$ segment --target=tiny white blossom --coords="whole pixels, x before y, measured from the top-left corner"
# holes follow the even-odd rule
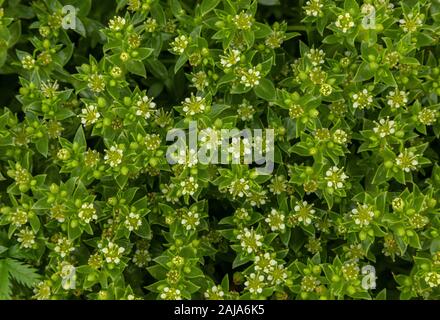
[[[257,252],[258,250],[263,244],[262,242],[263,236],[259,234],[253,229],[244,228],[237,236],[237,238],[240,242],[240,244],[243,249],[246,253],[250,254],[254,252]]]
[[[311,224],[313,219],[314,219],[314,215],[316,211],[317,210],[313,209],[313,204],[308,204],[308,202],[306,201],[301,201],[303,202],[298,202],[294,207],[295,214],[297,221],[301,222],[306,226],[307,226]]]
[[[269,226],[273,232],[278,231],[283,232],[285,229],[285,225],[284,221],[285,219],[285,215],[277,210],[273,208],[272,209],[269,215],[265,218],[265,222],[268,223]]]
[[[132,212],[130,212],[126,217],[125,221],[124,222],[125,227],[130,231],[138,230],[141,225],[142,227],[142,220],[140,214]]]
[[[101,242],[100,244],[99,242],[98,247],[103,254],[106,262],[109,263],[119,264],[121,260],[120,260],[122,256],[125,251],[125,248],[120,246],[115,243],[111,241],[104,247]]]
[[[338,144],[344,145],[343,144],[347,143],[348,139],[348,135],[345,131],[341,129],[336,129],[338,130],[335,130],[332,137],[334,142]]]
[[[93,124],[96,123],[101,116],[97,109],[97,106],[93,105],[89,105],[87,106],[81,110],[81,115],[78,116],[81,117],[81,122],[84,126],[88,126]]]
[[[18,234],[17,236],[17,240],[20,244],[20,247],[28,249],[33,247],[34,246],[36,242],[35,239],[35,235],[34,231],[30,228],[28,227],[24,227],[26,228],[21,229]]]
[[[78,217],[83,221],[88,224],[89,223],[93,220],[96,221],[98,218],[96,211],[96,210],[94,207],[93,203],[83,203],[78,213]]]
[[[152,259],[150,254],[148,250],[144,249],[137,249],[135,252],[133,257],[132,260],[135,265],[140,268],[145,267]]]
[[[160,298],[163,300],[181,300],[181,292],[180,290],[175,288],[165,287],[160,295]]]
[[[55,247],[54,246],[54,251],[59,254],[61,258],[62,258],[66,257],[69,253],[75,250],[75,249],[71,240],[70,240],[66,237],[60,237],[57,241]]]
[[[373,95],[369,93],[368,89],[363,89],[363,90],[359,92],[352,95],[353,103],[353,108],[362,110],[371,106],[373,102]]]
[[[253,273],[251,273],[247,278],[247,279],[244,284],[247,290],[252,294],[261,294],[266,285],[264,275],[260,275]]]
[[[245,70],[242,71],[242,75],[240,79],[240,83],[241,83],[247,87],[253,87],[258,85],[259,83],[260,77],[261,79],[260,71],[257,70],[256,67],[252,67],[251,69]]]
[[[225,294],[222,287],[219,285],[217,286],[213,286],[206,291],[205,291],[204,295],[206,299],[215,300],[221,300],[223,299]]]
[[[327,182],[327,187],[337,189],[342,189],[344,186],[344,181],[349,178],[343,171],[343,169],[341,169],[335,166],[334,166],[327,170],[326,172],[326,176],[325,178]]]
[[[317,66],[321,65],[325,63],[325,52],[321,49],[315,49],[313,48],[309,50],[309,51],[306,55],[307,57],[311,62],[313,66]]]
[[[402,28],[404,32],[416,32],[423,24],[423,15],[419,14],[414,15],[413,13],[409,13],[408,15],[404,16],[405,17],[399,20],[400,26]]]
[[[204,112],[207,106],[204,98],[200,96],[194,96],[192,93],[191,96],[186,98],[185,99],[182,103],[183,109],[182,107],[183,113],[184,111],[186,115],[193,116]]]
[[[229,52],[225,53],[225,55],[221,55],[220,58],[220,62],[223,67],[228,68],[229,68],[236,64],[240,61],[240,57],[241,53],[239,50],[234,49]]]
[[[187,231],[194,230],[200,225],[200,217],[198,213],[196,212],[188,211],[183,214],[181,219],[181,223],[185,228]]]
[[[30,70],[34,68],[36,63],[36,60],[30,55],[26,55],[21,61],[23,69]]]
[[[190,177],[180,183],[180,185],[182,188],[182,195],[187,195],[187,194],[191,196],[194,195],[197,190],[199,186],[194,177]]]
[[[437,272],[428,272],[425,276],[424,281],[430,286],[428,287],[434,288],[440,286],[440,274]]]
[[[255,109],[247,100],[243,100],[243,101],[239,106],[238,104],[237,113],[239,117],[240,117],[242,121],[248,121],[252,120],[255,113]]]
[[[342,14],[338,16],[336,21],[334,25],[344,33],[346,33],[354,27],[355,25],[353,18],[350,13],[346,12],[345,14]]]
[[[323,5],[324,7],[323,0],[308,0],[303,8],[307,16],[316,17],[320,16],[323,12],[322,11]]]
[[[404,91],[396,89],[394,91],[390,91],[386,98],[387,100],[387,104],[392,108],[393,108],[397,109],[401,107],[405,107],[408,101],[408,93]]]
[[[145,119],[149,119],[156,111],[156,104],[157,103],[153,102],[153,98],[151,98],[145,95],[137,100],[136,105],[136,115],[144,117]]]
[[[380,119],[378,123],[376,121],[376,127],[373,128],[373,132],[377,134],[382,138],[386,137],[386,136],[394,134],[396,130],[395,125],[395,121],[393,120],[389,120],[389,116],[385,119]]]
[[[229,193],[235,197],[236,196],[240,197],[241,198],[249,194],[250,186],[249,181],[243,178],[239,178],[241,179],[234,180],[228,187]]]
[[[415,152],[410,151],[406,149],[398,155],[395,161],[397,166],[401,168],[403,170],[408,173],[411,171],[416,170],[418,165],[419,164],[417,158],[420,156],[413,153]]]
[[[126,25],[126,21],[125,18],[118,16],[117,16],[112,19],[110,19],[109,24],[109,26],[110,30],[114,31],[118,31],[122,30],[125,25]]]
[[[351,210],[351,216],[355,223],[356,224],[360,226],[368,226],[370,222],[371,222],[375,215],[372,207],[366,204],[357,204],[359,205],[355,208]]]
[[[253,17],[249,14],[242,11],[238,14],[236,15],[232,18],[233,22],[237,28],[243,30],[247,30],[251,29],[253,22]]]
[[[185,51],[189,43],[189,39],[185,35],[181,35],[177,37],[176,37],[173,42],[170,43],[171,49],[175,54],[183,54]]]

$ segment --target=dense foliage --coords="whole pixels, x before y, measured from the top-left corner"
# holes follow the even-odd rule
[[[439,160],[440,30],[440,2],[427,0],[237,0],[34,0],[0,0],[0,255],[0,299],[438,299],[440,295],[440,175]],[[189,152],[175,165],[168,164],[166,134],[173,128],[187,128],[195,120],[200,130],[259,128],[275,130],[275,168],[271,175],[259,175],[255,164],[203,164]],[[255,141],[244,139],[238,156],[244,156]]]

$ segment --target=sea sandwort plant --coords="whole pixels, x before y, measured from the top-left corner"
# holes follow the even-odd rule
[[[0,0],[0,299],[282,299],[440,299],[440,218],[439,115],[440,75],[440,2],[427,0],[139,0],[94,1],[88,0]]]

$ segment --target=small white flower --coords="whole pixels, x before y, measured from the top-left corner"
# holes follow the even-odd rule
[[[93,74],[89,76],[88,81],[88,88],[95,93],[100,93],[104,91],[106,84],[105,80],[103,75],[99,74]]]
[[[404,91],[396,89],[394,91],[390,91],[386,98],[387,100],[387,104],[392,108],[393,108],[397,109],[401,107],[405,107],[408,101],[408,93]]]
[[[399,20],[400,26],[403,30],[405,32],[416,32],[423,24],[423,19],[421,14],[418,14],[414,15],[413,13],[409,13],[408,15],[403,18]]]
[[[177,37],[176,37],[173,42],[170,43],[171,49],[175,54],[183,54],[185,51],[189,43],[189,39],[185,35],[181,35]]]
[[[274,270],[277,265],[277,261],[273,259],[270,253],[268,252],[263,253],[265,254],[259,254],[255,257],[255,261],[254,266],[255,271],[260,271],[266,273],[264,274],[269,274]]]
[[[10,216],[9,218],[11,223],[16,227],[20,227],[28,222],[28,212],[20,208],[17,208]]]
[[[17,240],[20,244],[20,247],[28,249],[32,248],[35,244],[36,243],[35,238],[35,234],[31,228],[27,227],[26,227],[22,229],[21,229],[18,234],[17,236]]]
[[[327,170],[326,172],[326,176],[325,178],[327,182],[327,187],[337,189],[342,189],[344,186],[344,181],[349,178],[343,171],[343,167],[342,170],[335,166],[334,166]]]
[[[368,3],[364,3],[361,8],[361,13],[364,15],[369,15],[375,12],[376,9],[375,9],[374,5]]]
[[[239,50],[234,49],[226,53],[225,54],[225,55],[220,56],[220,61],[221,65],[225,68],[229,68],[236,64],[240,61],[240,57],[241,53]]]
[[[395,161],[396,165],[403,170],[408,173],[417,169],[418,164],[419,164],[417,159],[419,155],[414,154],[414,152],[407,150],[409,149],[404,149],[404,151],[400,153],[397,157]]]
[[[96,221],[98,218],[96,211],[96,210],[94,207],[93,203],[83,203],[78,213],[78,217],[83,221],[88,224],[89,223],[93,220]]]
[[[341,129],[336,129],[338,130],[335,130],[332,137],[334,142],[341,145],[345,144],[348,140],[348,135],[345,131]]]
[[[36,63],[35,59],[30,55],[26,55],[21,61],[23,69],[30,70],[34,68]]]
[[[386,137],[386,136],[394,134],[396,130],[395,127],[395,121],[393,120],[389,120],[389,116],[385,119],[380,119],[378,124],[376,121],[376,127],[373,128],[373,132],[377,134],[382,138]]]
[[[247,100],[243,100],[243,102],[238,106],[237,113],[239,117],[240,117],[242,121],[248,121],[252,120],[255,113],[255,109]]]
[[[207,106],[204,98],[200,96],[194,96],[192,93],[191,96],[186,98],[185,99],[182,103],[183,108],[182,109],[185,113],[186,115],[193,116],[204,112]]]
[[[320,284],[321,283],[315,276],[311,275],[308,275],[304,276],[301,282],[301,290],[305,292],[313,292]]]
[[[132,212],[130,212],[126,217],[125,221],[124,222],[125,227],[130,231],[138,230],[141,225],[142,227],[142,220],[140,214]]]
[[[100,249],[104,256],[106,262],[109,263],[119,264],[121,260],[120,260],[122,256],[125,251],[125,248],[120,246],[115,243],[111,241],[109,242],[108,242],[107,246],[103,247],[101,243],[98,246],[99,250]]]
[[[269,215],[265,218],[265,222],[268,223],[269,226],[273,232],[277,231],[284,232],[285,228],[285,222],[284,224],[285,216],[285,215],[273,208],[272,209]]]
[[[61,258],[62,258],[66,257],[69,253],[75,250],[75,249],[71,240],[70,240],[66,237],[60,237],[57,241],[55,247],[54,246],[54,251],[59,254]]]
[[[251,273],[247,278],[247,279],[244,284],[247,290],[252,294],[261,294],[266,286],[265,279],[264,275],[258,275],[254,273]]]
[[[204,129],[203,128],[200,132],[199,139],[203,144],[202,145],[208,150],[215,150],[221,143],[221,139],[219,139],[220,135],[221,135],[219,131],[209,127]],[[194,155],[196,153],[195,149],[194,151]]]
[[[215,300],[221,300],[223,299],[225,294],[222,287],[219,285],[217,286],[213,286],[204,293],[204,295],[206,299]]]
[[[109,21],[109,26],[110,30],[114,31],[118,31],[122,30],[126,23],[126,22],[125,18],[118,16],[115,17]]]
[[[253,87],[258,85],[259,83],[260,77],[261,79],[260,71],[257,70],[256,67],[252,67],[251,69],[245,70],[242,71],[242,75],[240,79],[240,83],[241,83],[247,87]]]
[[[344,33],[346,33],[354,27],[355,25],[354,21],[350,13],[347,12],[344,14],[339,15],[334,25]]]
[[[84,126],[88,126],[93,124],[97,122],[101,115],[98,111],[98,110],[97,106],[93,105],[89,105],[87,106],[81,110],[81,115],[78,116],[81,117],[81,122]]]
[[[185,228],[187,231],[194,230],[200,225],[200,217],[198,213],[196,212],[188,211],[182,215],[181,222],[181,223]]]
[[[429,108],[424,108],[419,112],[417,117],[420,122],[421,123],[425,125],[430,125],[434,124],[437,120],[438,114],[437,110],[427,109]]]
[[[320,16],[322,14],[323,0],[308,0],[303,8],[307,16],[316,17]]]
[[[362,110],[371,106],[373,102],[373,95],[369,93],[368,89],[364,89],[358,93],[353,94],[352,98],[353,100],[353,108]]]
[[[191,196],[195,194],[195,193],[199,187],[198,183],[195,181],[194,177],[189,177],[189,178],[181,182],[180,185],[182,188],[182,195],[187,195],[187,194]]]
[[[363,226],[368,226],[375,216],[374,211],[372,207],[366,204],[358,204],[357,207],[351,210],[351,217],[354,221],[356,225]]]
[[[132,260],[135,265],[140,268],[145,267],[152,259],[150,253],[145,249],[137,249],[135,252],[133,257]]]
[[[271,179],[271,182],[268,187],[269,187],[270,192],[275,194],[277,195],[281,194],[286,191],[288,187],[287,185],[287,181],[284,175],[278,175]]]
[[[321,49],[315,49],[313,48],[309,50],[309,51],[306,55],[309,60],[311,61],[312,65],[316,67],[325,63],[325,54],[323,50]]]
[[[136,115],[144,117],[146,119],[150,119],[150,118],[156,111],[156,104],[157,103],[153,102],[153,98],[149,98],[149,97],[145,95],[137,100],[136,105]]]
[[[249,181],[243,178],[239,178],[241,179],[234,180],[228,187],[229,193],[235,197],[237,196],[241,198],[249,194],[250,186]]]
[[[249,14],[242,11],[238,14],[236,15],[232,18],[233,22],[237,28],[243,30],[247,30],[251,29],[253,22],[253,17]]]
[[[269,280],[270,281],[272,285],[279,285],[285,283],[285,282],[288,277],[287,271],[285,269],[283,265],[279,264],[278,264],[271,270],[267,276],[267,280]]]
[[[154,151],[158,149],[160,147],[161,143],[161,139],[160,135],[156,134],[146,134],[144,141],[145,147],[146,145],[147,150]]]
[[[33,291],[35,295],[34,296],[35,299],[40,300],[49,300],[51,297],[51,287],[52,283],[48,280],[44,280],[46,281],[41,281],[38,283],[36,285]]]
[[[181,300],[181,292],[179,289],[173,288],[165,287],[160,295],[160,298],[163,300]]]
[[[437,272],[428,272],[425,276],[424,281],[430,286],[428,287],[434,288],[440,286],[440,274]]]
[[[228,152],[232,154],[233,159],[240,159],[241,156],[251,155],[252,151],[252,146],[250,141],[247,137],[242,139],[235,137],[234,136],[231,140],[231,145],[227,148]]]
[[[105,150],[105,154],[106,153],[104,157],[105,163],[109,164],[111,167],[115,167],[119,165],[122,161],[123,155],[123,150],[115,146],[111,146],[109,150]]]
[[[147,32],[151,33],[155,31],[158,25],[156,19],[149,17],[146,21],[144,25]]]
[[[209,86],[209,83],[207,74],[203,71],[200,71],[192,75],[191,81],[194,87],[199,91],[204,91],[205,88]]]
[[[249,254],[257,252],[258,250],[263,244],[262,242],[263,236],[257,233],[252,229],[244,228],[237,236],[237,238],[240,242],[241,247],[243,248],[245,252]]]
[[[313,204],[308,204],[308,202],[307,201],[303,201],[297,203],[294,208],[295,214],[297,221],[301,222],[306,226],[310,225],[311,224],[313,219],[314,219],[314,215],[316,211],[317,210],[313,209]]]

